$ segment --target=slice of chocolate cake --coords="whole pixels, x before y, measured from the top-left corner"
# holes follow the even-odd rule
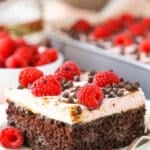
[[[144,134],[145,126],[145,121],[144,117],[145,113],[145,99],[144,94],[138,83],[133,83],[125,81],[115,73],[110,71],[94,72],[79,72],[77,65],[72,62],[67,62],[61,66],[55,73],[56,78],[52,78],[55,76],[44,76],[37,79],[29,86],[22,89],[10,89],[6,91],[6,97],[9,105],[7,111],[8,124],[21,130],[25,137],[25,142],[24,144],[30,147],[34,150],[60,150],[64,149],[69,150],[105,150],[127,146],[129,144],[136,138]],[[30,80],[19,80],[28,82]],[[61,85],[61,90],[60,92],[59,85]],[[26,78],[25,75],[21,78]]]

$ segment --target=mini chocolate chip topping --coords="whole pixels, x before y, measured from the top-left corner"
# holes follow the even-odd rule
[[[73,97],[70,96],[68,99],[68,103],[74,103],[74,101]]]
[[[76,109],[78,114],[81,114],[82,112],[82,108],[79,106],[77,106]]]
[[[97,72],[93,70],[91,71],[90,71],[88,75],[90,76],[94,76],[96,73]]]
[[[72,81],[68,81],[62,86],[66,89],[73,87],[73,82]]]
[[[93,81],[93,76],[89,76],[88,79],[88,83],[92,83]]]
[[[23,89],[24,87],[22,85],[18,85],[17,89]]]
[[[128,81],[124,81],[123,79],[120,79],[121,82],[119,84],[113,83],[112,85],[108,85],[104,88],[102,89],[105,97],[109,98],[118,97],[116,96],[121,97],[124,95],[124,90],[126,90],[132,92],[137,91],[139,87],[140,86],[138,82],[132,83]]]
[[[74,77],[74,81],[80,81],[80,77],[77,75],[75,76]]]
[[[69,92],[64,92],[62,96],[65,98],[68,98],[69,96]]]

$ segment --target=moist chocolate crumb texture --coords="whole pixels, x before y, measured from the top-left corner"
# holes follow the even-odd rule
[[[146,127],[144,118],[145,112],[145,99],[144,94],[142,90],[137,82],[134,83],[125,81],[121,78],[118,84],[108,85],[102,89],[104,96],[102,101],[99,107],[92,110],[78,102],[77,93],[78,89],[89,83],[89,78],[92,78],[96,72],[84,72],[79,76],[75,76],[73,81],[62,80],[62,85],[63,89],[60,95],[54,96],[34,96],[30,90],[31,89],[23,88],[10,89],[6,91],[6,97],[9,105],[8,106],[7,113],[8,125],[16,127],[22,131],[25,137],[25,145],[30,147],[34,150],[103,150],[110,150],[114,148],[118,148],[126,146],[132,142],[136,137],[143,135]]]
[[[97,46],[101,48],[106,52],[119,54],[131,59],[150,64],[150,44],[147,44],[150,39],[150,19],[149,17],[145,18],[134,17],[130,15],[122,15],[122,16],[115,18],[111,18],[106,21],[105,22],[94,25],[92,25],[86,20],[83,20],[89,24],[89,28],[84,27],[85,25],[82,20],[79,20],[72,25],[69,29],[62,29],[61,31],[74,39],[78,40],[82,42],[86,42]],[[81,28],[86,28],[84,30],[79,29]]]

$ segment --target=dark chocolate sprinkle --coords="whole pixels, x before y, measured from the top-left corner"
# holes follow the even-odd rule
[[[69,96],[69,92],[64,92],[62,96],[66,98],[70,97]]]
[[[124,82],[124,79],[122,78],[120,78],[120,82]]]
[[[77,106],[76,109],[78,114],[81,114],[82,112],[82,110],[80,106]]]
[[[63,85],[65,89],[67,89],[73,87],[73,82],[71,81],[69,81]]]
[[[88,79],[88,83],[92,83],[93,81],[93,76],[89,76]]]
[[[90,71],[88,75],[91,76],[95,75],[96,73],[97,72],[93,70],[91,71]]]
[[[74,103],[74,101],[73,97],[69,97],[68,99],[68,103]]]
[[[77,75],[75,76],[74,77],[74,81],[80,81],[80,77]]]
[[[24,87],[22,85],[18,85],[17,89],[23,89]]]
[[[130,83],[126,84],[125,83],[125,88],[126,90],[131,91],[132,89],[132,87]]]
[[[125,84],[124,82],[120,82],[118,85],[119,88],[124,88]]]
[[[119,97],[122,97],[124,93],[123,90],[119,90],[117,93],[118,98]]]

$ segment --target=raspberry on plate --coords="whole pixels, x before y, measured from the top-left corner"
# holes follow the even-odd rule
[[[67,80],[73,80],[74,78],[74,76],[78,75],[79,77],[80,73],[80,70],[78,66],[75,62],[71,61],[67,61],[62,65],[55,71],[55,75],[59,81],[60,81],[65,78]]]
[[[9,127],[2,129],[2,131],[0,133],[0,141],[3,146],[7,148],[20,148],[24,142],[24,138],[22,133],[19,129],[11,127]]]
[[[147,39],[141,42],[139,46],[139,51],[145,53],[150,53],[150,38],[148,39]]]
[[[114,83],[118,84],[120,80],[120,78],[115,72],[109,71],[103,71],[96,73],[93,80],[93,83],[100,87],[106,87],[108,85],[112,85]]]
[[[111,33],[109,29],[110,28],[108,28],[105,26],[98,26],[91,32],[91,36],[94,40],[98,40],[102,38],[102,39],[105,38],[109,37]]]
[[[103,93],[100,87],[97,86],[92,84],[87,84],[89,85],[86,85],[80,88],[79,89],[77,92],[77,97],[79,101],[79,104],[80,102],[83,106],[84,105],[90,109],[95,109],[99,107],[101,102],[102,102],[103,97]]]
[[[27,67],[28,66],[28,62],[23,58],[18,55],[14,55],[16,54],[12,55],[6,59],[5,63],[5,67],[8,68],[20,68]]]
[[[127,46],[133,43],[132,39],[130,35],[126,33],[123,33],[119,34],[115,37],[113,43],[115,44],[113,45],[118,45]]]
[[[88,31],[91,27],[90,23],[86,20],[85,19],[81,19],[76,22],[75,23],[72,27],[72,29],[76,31],[77,32],[84,32]]]
[[[129,31],[134,35],[139,36],[144,34],[145,33],[145,29],[143,25],[140,23],[135,23],[133,24],[129,27]]]
[[[42,76],[43,76],[43,72],[38,69],[34,67],[28,67],[24,69],[20,72],[19,77],[19,84],[20,82],[21,86],[26,87],[29,85],[30,85],[36,80]]]
[[[51,75],[47,75],[45,76],[44,76],[38,79],[34,82],[33,83],[31,87],[32,94],[34,94],[36,96],[55,96],[60,94],[61,92],[61,85],[59,81],[56,81],[58,80],[54,77],[56,76]]]
[[[7,58],[8,57],[14,52],[16,45],[15,41],[11,38],[8,36],[3,36],[5,37],[1,37],[0,40],[0,53],[3,58]]]

